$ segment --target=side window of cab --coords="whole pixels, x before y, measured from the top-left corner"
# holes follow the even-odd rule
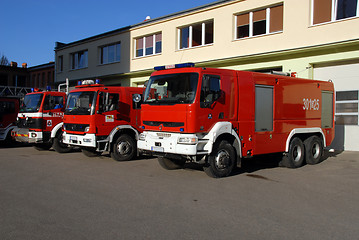
[[[100,112],[106,112],[116,110],[119,108],[119,94],[115,93],[111,93],[101,92],[99,95],[99,108]]]
[[[219,99],[221,95],[220,76],[212,75],[204,75],[202,81],[201,91],[200,100],[200,105],[202,108],[206,108],[210,107],[213,103]]]

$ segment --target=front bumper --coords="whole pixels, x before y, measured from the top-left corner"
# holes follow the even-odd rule
[[[78,134],[69,134],[65,132],[63,132],[63,143],[76,146],[87,147],[96,147],[96,135],[94,134],[76,135]]]
[[[17,128],[17,127],[12,130],[11,134],[14,139],[19,142],[28,143],[43,143],[44,141],[44,134],[43,132],[33,131],[28,130],[30,129],[24,128]]]
[[[201,139],[199,142],[196,134],[189,134],[157,132],[150,132],[146,131],[141,134],[138,143],[137,141],[138,149],[141,151],[148,152],[152,152],[153,155],[173,154],[177,155],[188,156],[194,156],[202,154],[206,154],[208,152],[203,150],[203,144],[201,144]],[[189,141],[186,143],[180,143],[182,139],[186,139]]]

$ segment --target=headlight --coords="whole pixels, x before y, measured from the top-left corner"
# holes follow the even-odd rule
[[[142,133],[139,135],[139,140],[141,141],[145,141],[146,135]]]
[[[180,144],[197,144],[198,142],[198,138],[196,137],[179,137],[177,142]]]
[[[89,131],[90,127],[88,127],[90,126],[86,127],[84,131],[87,132]]]

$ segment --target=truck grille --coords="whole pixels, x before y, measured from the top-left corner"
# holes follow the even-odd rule
[[[165,127],[179,127],[184,126],[184,122],[167,122],[151,121],[143,121],[143,124],[150,126],[160,126],[161,124]]]
[[[74,131],[81,132],[85,132],[85,128],[90,126],[88,125],[90,124],[73,124],[65,123],[64,125],[64,129],[68,131]]]

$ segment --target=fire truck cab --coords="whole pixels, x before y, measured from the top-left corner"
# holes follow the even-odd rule
[[[83,153],[87,156],[94,156],[99,155],[103,152],[110,152],[113,159],[120,161],[130,160],[137,155],[137,144],[136,142],[141,131],[140,127],[140,112],[142,88],[130,87],[105,86],[90,80],[84,80],[73,90],[69,94],[65,110],[63,142],[67,144],[80,147]]]
[[[1,97],[0,100],[0,142],[4,142],[9,143],[11,140],[11,132],[16,126],[16,121],[17,115],[19,111],[19,107],[20,103],[19,98],[15,97]]]
[[[320,162],[324,148],[330,144],[334,137],[334,87],[332,82],[317,81],[286,76],[224,69],[204,68],[196,68],[192,63],[157,67],[150,78],[144,95],[142,107],[142,127],[145,131],[139,136],[138,147],[142,152],[158,156],[159,164],[166,169],[174,169],[182,167],[187,162],[202,163],[205,171],[210,177],[224,177],[229,175],[235,166],[241,166],[241,158],[270,153],[284,152],[282,165],[293,168],[302,166],[304,162],[311,164]]]
[[[58,152],[63,153],[72,150],[62,143],[62,121],[64,113],[64,108],[66,100],[66,92],[51,91],[49,87],[46,92],[38,89],[32,89],[32,92],[25,95],[24,99],[17,117],[17,127],[11,132],[16,141],[34,144],[34,147],[39,150],[47,150],[53,147]]]

